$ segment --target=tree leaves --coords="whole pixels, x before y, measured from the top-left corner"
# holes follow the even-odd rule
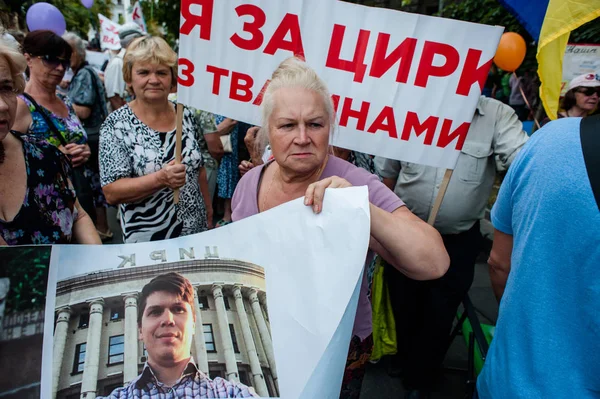
[[[0,247],[0,278],[8,277],[10,280],[10,288],[6,300],[6,313],[18,311],[43,309],[45,305],[48,277],[48,272],[51,250],[51,246],[34,246],[30,247]]]

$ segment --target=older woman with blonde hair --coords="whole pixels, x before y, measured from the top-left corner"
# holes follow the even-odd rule
[[[254,168],[244,175],[237,187],[232,202],[234,222],[303,196],[304,203],[318,213],[322,212],[323,200],[327,188],[339,188],[360,185],[368,185],[371,216],[371,235],[370,248],[366,264],[378,253],[401,272],[414,279],[421,280],[435,279],[444,275],[449,265],[449,260],[439,233],[410,212],[401,200],[372,174],[345,161],[330,155],[330,137],[335,125],[333,104],[327,86],[306,63],[293,57],[286,60],[277,68],[264,94],[262,105],[262,128],[257,139],[264,145],[268,140],[275,160]],[[372,326],[370,302],[367,296],[367,285],[365,272],[342,388],[341,397],[348,398],[358,397],[366,364],[372,345]]]
[[[16,120],[17,108],[17,95],[23,93],[25,86],[23,73],[27,65],[25,57],[15,48],[0,39],[0,245],[63,244],[74,242],[90,244],[99,244],[100,240],[91,220],[79,204],[69,177],[70,166],[65,157],[55,146],[36,136],[15,134],[10,130]]]
[[[199,145],[199,129],[192,111],[184,108],[182,138],[182,164],[175,164],[176,106],[167,99],[170,91],[176,85],[177,67],[177,55],[162,38],[154,37],[140,37],[129,44],[123,60],[123,75],[125,81],[135,95],[135,99],[109,115],[100,130],[100,167],[101,183],[108,203],[120,206],[121,225],[125,243],[161,240],[202,232],[207,229],[212,215],[212,210],[205,171]],[[180,202],[175,206],[173,189],[180,189]]]

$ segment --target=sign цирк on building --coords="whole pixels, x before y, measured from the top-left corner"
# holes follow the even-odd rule
[[[117,268],[123,268],[127,266],[131,267],[136,266],[136,254],[135,253],[128,255],[116,255],[120,258],[120,262]],[[168,262],[167,249],[151,251],[148,255],[149,259],[156,262]],[[188,248],[178,248],[179,260],[191,260],[196,259],[196,252],[194,247],[190,247]],[[217,259],[219,258],[217,246],[209,247],[211,246],[204,246],[205,252],[203,256],[204,259]]]

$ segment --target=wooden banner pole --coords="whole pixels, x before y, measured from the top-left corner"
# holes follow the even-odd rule
[[[176,132],[175,155],[175,164],[181,164],[182,140],[182,135],[183,113],[183,104],[179,103],[177,105],[177,123]],[[180,191],[178,188],[174,190],[174,203],[178,205]]]
[[[529,102],[524,92],[520,81],[518,77],[514,71],[513,75],[517,81],[519,87],[520,93],[522,96],[526,104],[530,111],[534,114]],[[536,125],[537,129],[541,128],[540,124],[534,115],[533,118]]]
[[[447,189],[448,185],[453,173],[453,169],[446,169],[445,173],[436,198],[432,209],[428,219],[428,224],[433,226],[441,205]]]

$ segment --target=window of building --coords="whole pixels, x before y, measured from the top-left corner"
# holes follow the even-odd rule
[[[86,343],[83,343],[76,345],[74,361],[73,367],[72,374],[75,374],[82,373],[84,368],[86,349]]]
[[[111,307],[110,318],[110,320],[113,321],[120,320],[124,318],[124,305],[119,305],[121,306]]]
[[[123,387],[123,383],[114,383],[116,384],[112,384],[104,386],[103,391],[103,396],[111,396],[109,395],[113,392],[112,391],[118,388]],[[79,395],[78,398],[79,399]]]
[[[209,366],[209,376],[211,379],[215,379],[216,377],[220,377],[226,379],[226,375],[224,366],[220,365],[211,366],[213,365]]]
[[[230,305],[229,300],[227,296],[223,295],[223,297],[225,308],[226,310],[230,310]]]
[[[207,296],[199,296],[199,306],[201,310],[205,310],[209,309],[209,305],[208,298]]]
[[[122,5],[122,0],[117,0],[117,5]]]
[[[253,385],[250,381],[248,372],[245,370],[240,369],[239,371],[239,375],[240,381],[241,383],[247,386],[253,386]]]
[[[109,365],[121,363],[124,361],[124,335],[116,335],[118,336],[113,336],[109,338],[109,348],[108,363]]]
[[[215,353],[217,351],[216,350],[213,331],[212,324],[203,324],[203,328],[205,343],[206,348],[207,352],[211,353]]]
[[[89,325],[89,313],[87,312],[80,314],[78,328],[87,328]]]
[[[240,353],[238,345],[237,340],[235,333],[235,330],[233,324],[229,324],[229,328],[231,336],[233,347],[235,353]]]

